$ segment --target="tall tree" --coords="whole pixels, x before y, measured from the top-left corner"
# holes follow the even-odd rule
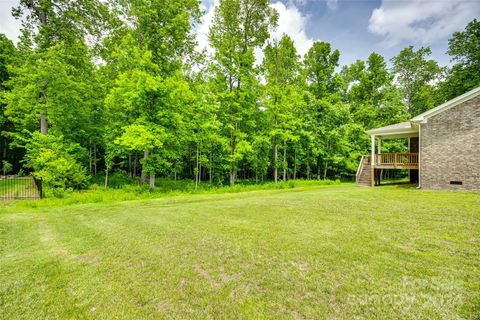
[[[192,30],[192,26],[199,21],[201,14],[198,0],[186,0],[182,1],[174,0],[117,0],[122,7],[129,25],[134,32],[132,34],[138,43],[147,49],[152,52],[152,62],[159,66],[162,76],[176,72],[182,65],[184,58],[192,52],[195,44]]]
[[[427,58],[432,53],[429,47],[422,47],[415,51],[412,45],[404,49],[396,56],[392,60],[394,73],[395,72],[399,86],[402,91],[406,103],[407,111],[410,117],[414,116],[431,108],[435,105],[435,97],[437,88],[436,84],[440,79],[442,69],[439,66],[437,62]]]
[[[19,6],[12,10],[13,16],[22,20],[22,46],[28,47],[33,50],[31,54],[41,54],[46,52],[50,48],[59,45],[64,45],[64,51],[68,51],[72,46],[76,51],[79,43],[83,43],[86,36],[90,35],[99,36],[104,29],[103,27],[111,20],[107,17],[109,12],[105,3],[99,0],[83,0],[79,1],[59,0],[21,0]],[[48,115],[44,113],[39,113],[41,134],[47,134],[48,130]],[[46,100],[47,92],[53,91],[48,86],[48,81],[45,79],[40,79],[42,83],[40,99]]]
[[[93,105],[97,103],[98,96],[95,92],[94,84],[95,74],[93,66],[87,55],[87,48],[83,43],[72,44],[68,49],[61,43],[42,51],[34,52],[24,57],[24,61],[11,69],[13,75],[11,80],[7,82],[11,89],[6,95],[6,114],[15,125],[15,132],[18,138],[25,137],[25,132],[32,132],[42,128],[41,132],[46,135],[46,128],[43,121],[38,121],[41,115],[48,116],[48,120],[55,134],[64,136],[68,140],[79,142],[83,145],[88,141],[89,121]]]
[[[466,26],[465,31],[459,32],[455,32],[449,40],[449,47],[447,52],[452,58],[452,62],[455,63],[447,73],[446,81],[441,84],[441,100],[448,100],[460,95],[480,85],[480,21],[475,19]]]
[[[311,90],[318,99],[322,98],[330,93],[335,92],[338,88],[338,78],[334,77],[335,71],[339,63],[340,53],[337,49],[332,51],[330,43],[315,41],[304,58],[305,72],[308,83]]]
[[[109,16],[109,11],[105,1],[97,0],[81,0],[77,1],[63,0],[20,0],[19,6],[12,9],[13,16],[22,20],[22,31],[23,35],[21,39],[25,44],[31,44],[40,50],[44,50],[61,42],[66,43],[76,42],[78,38],[83,38],[88,35],[95,36],[100,36],[110,21]]]
[[[364,130],[408,120],[408,116],[402,96],[402,92],[395,85],[393,81],[395,75],[389,71],[384,57],[374,52],[365,61],[358,60],[350,66],[346,66],[341,70],[343,93],[343,100],[350,105],[351,118],[351,122],[345,130],[344,134],[349,143],[348,152],[344,155],[345,159],[345,173],[351,172],[358,163],[359,157],[369,151],[370,142]],[[388,145],[384,143],[384,149],[388,150]]]
[[[4,34],[0,34],[0,151],[1,149],[0,158],[0,163],[3,163],[3,161],[8,161],[8,144],[9,140],[7,139],[6,132],[13,130],[11,120],[10,122],[5,114],[5,110],[6,106],[4,98],[6,94],[9,89],[7,86],[7,82],[10,78],[9,68],[16,54],[16,49],[13,44]]]
[[[275,40],[267,45],[264,50],[265,57],[263,62],[263,66],[267,83],[265,87],[267,97],[266,102],[266,112],[269,116],[271,123],[271,128],[270,135],[273,147],[273,174],[275,184],[278,180],[278,168],[283,166],[283,179],[286,180],[287,164],[287,143],[292,140],[296,139],[295,131],[297,122],[294,113],[295,106],[301,103],[301,97],[298,93],[299,76],[300,72],[299,56],[292,40],[289,36],[283,35],[279,42]],[[279,144],[283,144],[283,161],[279,161],[278,150],[279,152]]]
[[[389,72],[384,57],[374,52],[364,61],[358,60],[350,66],[342,68],[342,74],[344,90],[344,99],[350,103],[355,122],[361,124],[367,129],[379,126],[386,125],[406,120],[407,115],[404,109],[404,105],[401,100],[401,94],[393,82],[394,75]]]
[[[209,34],[209,40],[215,50],[215,60],[217,69],[218,87],[218,93],[222,107],[222,118],[225,128],[225,133],[229,138],[230,142],[229,171],[229,179],[231,186],[235,183],[238,167],[238,161],[244,158],[251,149],[247,134],[254,124],[251,120],[253,114],[257,113],[259,108],[256,90],[258,86],[254,71],[254,49],[262,46],[269,37],[269,29],[277,24],[278,15],[275,10],[270,7],[268,0],[221,0],[215,11],[212,25]]]
[[[131,34],[127,34],[113,53],[118,63],[119,73],[114,85],[109,92],[105,101],[110,131],[105,132],[107,140],[115,140],[120,145],[124,146],[130,151],[143,152],[144,156],[142,162],[142,183],[144,183],[148,173],[154,176],[153,167],[149,166],[148,159],[165,141],[154,138],[157,133],[155,126],[160,106],[158,102],[161,92],[162,78],[158,67],[152,60],[152,53],[139,45]],[[109,149],[112,154],[118,152],[111,146]],[[166,134],[163,129],[162,135]]]

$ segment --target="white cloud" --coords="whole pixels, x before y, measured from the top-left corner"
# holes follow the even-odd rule
[[[17,42],[20,35],[20,31],[21,23],[20,21],[15,19],[11,14],[11,8],[19,5],[19,0],[2,0],[0,3],[0,33],[4,33],[11,41]]]
[[[327,7],[331,10],[336,10],[338,2],[338,0],[326,0]]]
[[[313,40],[307,36],[306,29],[309,17],[302,14],[296,6],[292,4],[287,5],[287,6],[280,2],[277,2],[271,5],[279,14],[278,27],[271,34],[271,38],[279,40],[283,34],[289,35],[295,43],[298,53],[303,56],[313,44]]]
[[[196,30],[197,51],[201,51],[205,49],[210,53],[213,53],[213,49],[211,47],[209,43],[208,36],[209,30],[212,23],[215,8],[218,4],[218,0],[209,0],[202,2],[201,9],[205,11],[205,13],[200,24],[198,26]]]
[[[463,29],[468,22],[479,15],[480,11],[480,1],[450,0],[417,0],[409,1],[387,0],[382,0],[380,7],[373,10],[372,14],[369,21],[369,31],[378,35],[384,36],[383,44],[387,47],[392,47],[400,43],[405,40],[427,45],[447,38],[455,31]]]
[[[292,3],[286,5],[280,2],[277,2],[270,5],[279,12],[279,16],[278,27],[271,32],[271,39],[280,39],[284,33],[290,36],[294,41],[299,54],[304,55],[312,45],[313,40],[306,35],[306,28],[309,17],[302,14],[296,6]],[[212,21],[214,13],[214,9],[218,4],[218,0],[209,0],[208,2],[203,4],[203,8],[206,12],[201,23],[197,28],[196,32],[197,46],[197,50],[207,49],[207,52],[212,53],[213,51],[208,41],[208,34]],[[263,54],[260,49],[255,52],[257,63],[261,62],[263,58]]]

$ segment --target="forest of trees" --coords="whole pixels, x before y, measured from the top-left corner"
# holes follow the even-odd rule
[[[51,188],[86,188],[93,176],[102,175],[107,187],[109,174],[124,172],[130,179],[155,187],[155,177],[175,179],[193,179],[195,183],[232,184],[242,178],[256,181],[298,179],[352,179],[360,156],[369,151],[369,140],[364,130],[403,121],[480,85],[480,21],[472,20],[463,31],[452,34],[448,44],[451,67],[443,67],[429,57],[432,51],[427,47],[407,47],[390,61],[373,51],[366,61],[359,60],[348,66],[339,67],[340,52],[325,42],[314,42],[306,55],[300,57],[292,39],[286,35],[279,39],[272,39],[269,32],[277,26],[278,15],[267,0],[221,0],[216,9],[208,37],[213,53],[195,51],[195,30],[202,16],[198,0],[80,0],[21,0],[19,8],[12,8],[12,14],[22,21],[22,34],[16,46],[4,35],[0,35],[0,156],[2,173],[29,173],[41,179]],[[384,145],[386,151],[402,151],[407,145],[399,141]],[[255,61],[255,50],[263,50],[263,61]]]

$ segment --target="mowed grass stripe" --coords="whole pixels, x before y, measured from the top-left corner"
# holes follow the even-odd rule
[[[218,196],[204,195],[156,200],[68,206],[52,209],[12,211],[0,215],[2,254],[0,261],[0,274],[6,284],[1,291],[1,308],[4,318],[188,318],[345,318],[364,317],[381,319],[412,318],[473,318],[479,314],[479,193],[433,192],[391,187],[373,188],[358,188],[351,186],[334,187],[286,191],[261,191]]]

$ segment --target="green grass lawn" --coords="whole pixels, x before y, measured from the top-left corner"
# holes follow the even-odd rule
[[[351,185],[311,186],[281,190],[266,190],[229,194],[207,194],[170,197],[154,200],[97,203],[30,208],[21,204],[0,204],[0,319],[56,319],[79,318],[120,319],[171,318],[250,319],[255,318],[402,319],[478,319],[480,315],[480,193],[427,191],[403,187],[362,188]]]

